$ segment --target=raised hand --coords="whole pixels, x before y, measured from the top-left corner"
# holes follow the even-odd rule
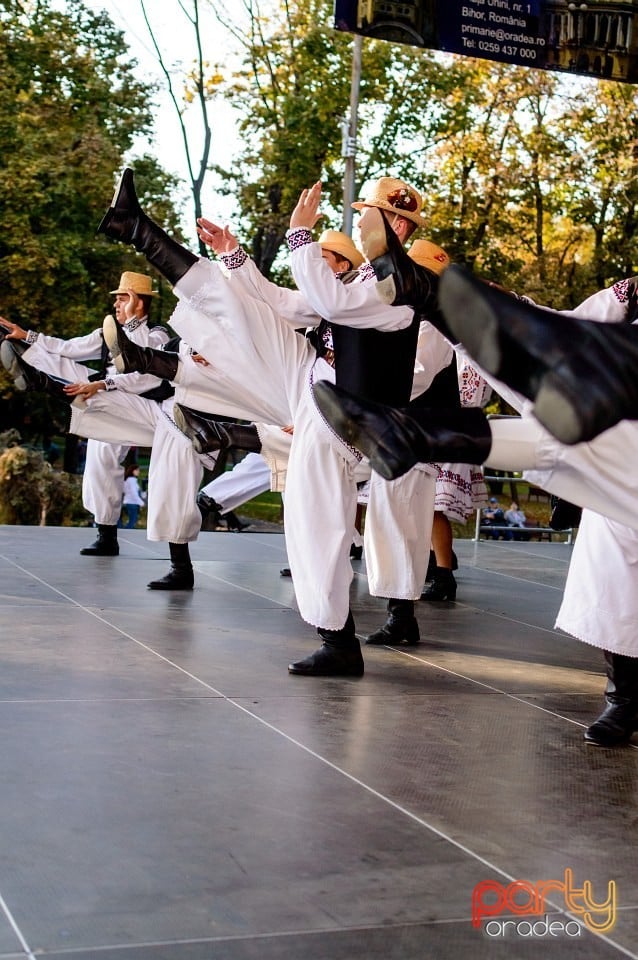
[[[290,224],[291,229],[302,227],[312,230],[317,222],[324,215],[319,212],[319,205],[321,198],[321,182],[317,181],[311,188],[303,190],[295,207],[291,215]]]
[[[18,325],[9,321],[2,317],[0,317],[0,327],[1,327],[6,339],[13,340],[24,340],[27,336],[27,331],[26,331]]]
[[[197,233],[201,240],[217,254],[227,253],[238,245],[238,240],[231,232],[228,226],[222,227],[202,217],[197,219]]]

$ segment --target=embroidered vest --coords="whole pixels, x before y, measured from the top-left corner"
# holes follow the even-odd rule
[[[400,330],[389,332],[372,329],[355,328],[322,321],[317,329],[318,351],[321,356],[324,330],[330,328],[334,350],[335,384],[365,399],[397,407],[406,406],[410,401],[420,321],[427,319],[428,312],[436,310],[436,293],[438,282],[436,275],[431,274],[432,285],[428,301],[420,306],[420,311],[415,314],[410,325]],[[352,270],[340,279],[345,283],[352,282],[358,272]]]

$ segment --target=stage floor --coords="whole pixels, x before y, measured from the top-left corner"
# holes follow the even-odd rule
[[[460,541],[457,603],[417,604],[423,642],[415,649],[365,648],[366,672],[362,680],[289,677],[286,664],[316,648],[315,633],[296,614],[292,584],[278,575],[287,558],[281,534],[206,532],[192,548],[197,583],[193,593],[149,592],[145,583],[168,569],[166,544],[148,544],[143,530],[121,531],[119,558],[83,558],[78,552],[94,538],[92,529],[0,527],[0,743],[2,856],[0,860],[0,957],[63,960],[450,960],[638,957],[638,744],[611,752],[584,746],[582,729],[600,713],[604,683],[601,652],[553,631],[571,548],[563,544]],[[356,561],[352,603],[359,634],[370,632],[385,620],[385,603],[367,596],[364,564]],[[514,915],[510,905],[533,905],[532,894],[548,881],[556,881],[538,915]],[[498,914],[472,924],[473,898]],[[529,881],[512,902],[512,881]],[[582,891],[587,895],[597,904],[587,917]],[[608,931],[600,937],[589,930],[608,921]],[[603,907],[613,881],[616,903]]]

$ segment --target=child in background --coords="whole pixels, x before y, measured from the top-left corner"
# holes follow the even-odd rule
[[[125,469],[125,474],[123,488],[123,510],[126,512],[127,518],[126,528],[135,528],[139,513],[140,507],[144,505],[144,497],[139,485],[139,466],[135,464],[130,464]],[[121,517],[119,526],[124,527],[123,517]]]

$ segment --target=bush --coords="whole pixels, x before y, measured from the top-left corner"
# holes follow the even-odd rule
[[[21,445],[18,431],[10,430],[0,435],[0,522],[8,524],[42,525],[68,525],[78,521],[85,522],[86,514],[81,503],[81,477],[55,470],[46,460],[43,452]]]

